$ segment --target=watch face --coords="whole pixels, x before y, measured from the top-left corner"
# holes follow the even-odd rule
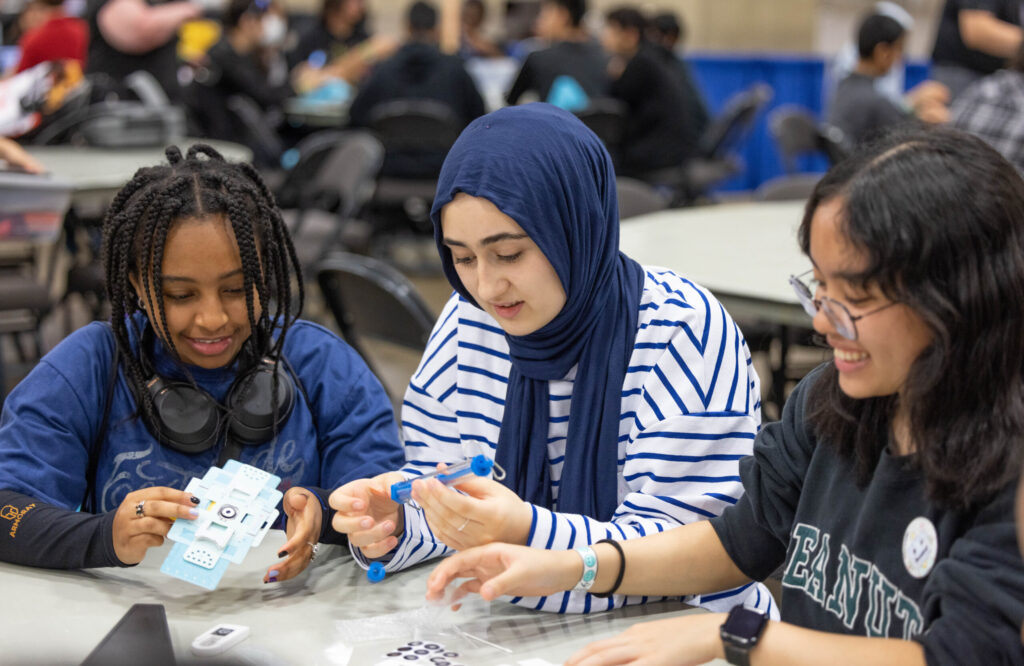
[[[748,639],[757,636],[760,632],[763,625],[766,621],[766,616],[758,612],[743,608],[738,608],[731,611],[726,621],[722,626],[722,630],[734,636]]]

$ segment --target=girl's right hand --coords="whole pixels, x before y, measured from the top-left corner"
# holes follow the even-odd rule
[[[116,511],[113,526],[113,546],[117,557],[123,564],[135,564],[142,561],[148,548],[161,546],[175,518],[191,520],[199,515],[195,505],[200,501],[188,492],[167,487],[151,487],[128,493]],[[140,516],[139,504],[143,503]]]
[[[395,548],[404,529],[404,513],[402,505],[390,499],[390,485],[406,480],[400,472],[386,472],[371,478],[352,481],[343,485],[332,492],[329,498],[329,506],[336,511],[331,526],[338,532],[347,534],[351,545],[358,547],[367,558],[374,559],[381,557]]]
[[[427,584],[427,600],[455,602],[471,593],[477,593],[489,602],[503,595],[524,596],[543,596],[573,588],[582,576],[583,566],[581,557],[573,550],[546,550],[501,543],[493,543],[454,554],[442,561],[429,576]],[[451,599],[444,595],[449,583],[458,578],[469,578],[456,588]]]

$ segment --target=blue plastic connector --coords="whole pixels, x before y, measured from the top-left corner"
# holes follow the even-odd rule
[[[393,501],[400,503],[408,502],[411,498],[412,483],[417,480],[422,479],[436,478],[448,487],[455,484],[471,473],[482,477],[490,474],[494,465],[492,460],[481,454],[448,467],[444,472],[437,471],[394,484],[390,488],[390,496]]]
[[[372,583],[376,583],[382,581],[386,576],[385,567],[383,563],[375,561],[371,563],[366,575],[368,580]]]

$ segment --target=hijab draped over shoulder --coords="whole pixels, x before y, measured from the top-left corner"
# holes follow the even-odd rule
[[[618,504],[618,452],[622,387],[635,340],[644,273],[640,265],[620,252],[618,208],[613,164],[601,141],[572,114],[541,103],[502,109],[475,120],[463,131],[444,162],[431,215],[444,272],[461,297],[479,307],[459,279],[449,249],[442,243],[441,210],[459,192],[486,199],[521,226],[551,263],[567,295],[562,311],[541,329],[524,336],[505,335],[510,349],[511,367],[495,460],[508,473],[503,482],[526,501],[551,509],[610,520]],[[553,502],[548,445],[550,411],[548,381],[565,378],[576,365],[566,446],[556,507]]]

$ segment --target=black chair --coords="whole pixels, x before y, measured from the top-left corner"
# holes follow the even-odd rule
[[[61,223],[70,204],[72,189],[70,185],[47,177],[15,172],[0,172],[0,241],[0,323],[0,335],[10,336],[15,346],[20,362],[26,364],[36,360],[44,354],[40,326],[43,318],[53,309],[54,303],[50,289],[61,231]],[[3,400],[6,385],[2,349],[0,349],[0,405]],[[32,341],[34,349],[28,350],[24,343],[26,337]]]
[[[345,234],[373,196],[376,178],[384,158],[384,148],[373,135],[365,131],[350,131],[322,133],[309,137],[300,154],[299,162],[291,169],[294,175],[287,178],[282,188],[294,188],[289,196],[295,198],[288,202],[298,205],[296,211],[287,215],[300,263],[305,267],[312,266],[332,251],[344,246]]]
[[[623,220],[668,208],[670,202],[668,197],[662,192],[645,182],[627,177],[617,177],[616,182],[619,216],[620,220]]]
[[[831,167],[846,157],[849,153],[842,130],[832,125],[818,123],[810,111],[796,105],[783,105],[772,111],[768,119],[769,128],[779,151],[783,166],[787,173],[793,174],[799,171],[797,160],[801,156],[809,154],[823,154],[828,160]]]
[[[263,174],[265,180],[273,192],[280,208],[304,210],[310,208],[319,208],[325,210],[334,210],[337,205],[336,192],[324,192],[312,185],[326,157],[346,133],[342,130],[321,130],[307,136],[302,139],[281,158],[289,165],[282,170]]]
[[[612,158],[613,162],[617,167],[620,160],[625,131],[625,126],[628,109],[625,103],[613,98],[594,98],[589,101],[587,107],[574,113],[578,118],[601,139]]]
[[[808,199],[823,174],[817,173],[794,173],[782,175],[764,182],[754,192],[754,199],[760,201],[803,201]]]
[[[740,162],[734,154],[749,134],[759,113],[773,98],[774,92],[768,84],[758,83],[728,99],[720,114],[713,118],[699,141],[697,156],[680,166],[661,170],[645,175],[643,179],[654,184],[670,188],[674,193],[672,205],[679,206],[692,204],[708,194],[715,185],[739,173],[742,169]]]
[[[227,97],[226,106],[231,115],[237,120],[240,141],[253,151],[253,163],[260,168],[274,168],[280,163],[280,159],[285,150],[285,145],[276,128],[256,101],[246,95],[235,94]]]
[[[439,101],[426,99],[400,99],[379,104],[370,111],[370,129],[376,133],[385,149],[385,157],[373,202],[374,207],[384,212],[400,210],[419,232],[427,232],[429,227],[429,212],[443,160],[463,128],[463,123],[449,106]]]
[[[84,304],[92,321],[108,319],[108,311],[106,299],[105,278],[101,261],[102,231],[102,219],[80,215],[73,207],[65,216],[63,228],[64,244],[70,263],[67,270],[64,291],[59,300],[58,304],[63,313],[63,325],[64,335],[69,335],[75,328],[72,319],[72,302],[76,298]]]
[[[424,350],[435,320],[434,315],[409,280],[401,273],[385,262],[371,257],[346,253],[334,253],[319,263],[316,269],[317,280],[324,298],[344,339],[360,354],[374,373],[379,377],[380,362],[372,359],[366,344],[367,340],[381,341],[410,349],[419,354]]]
[[[0,269],[0,335],[9,335],[13,341],[21,363],[29,363],[42,357],[43,345],[40,328],[42,320],[53,308],[54,302],[46,285],[33,275],[33,266],[30,262],[20,265],[10,264]],[[7,379],[4,370],[4,364],[0,357],[0,404],[2,404],[6,388],[5,383]],[[24,344],[24,336],[28,336],[32,342],[33,348],[30,352]]]

